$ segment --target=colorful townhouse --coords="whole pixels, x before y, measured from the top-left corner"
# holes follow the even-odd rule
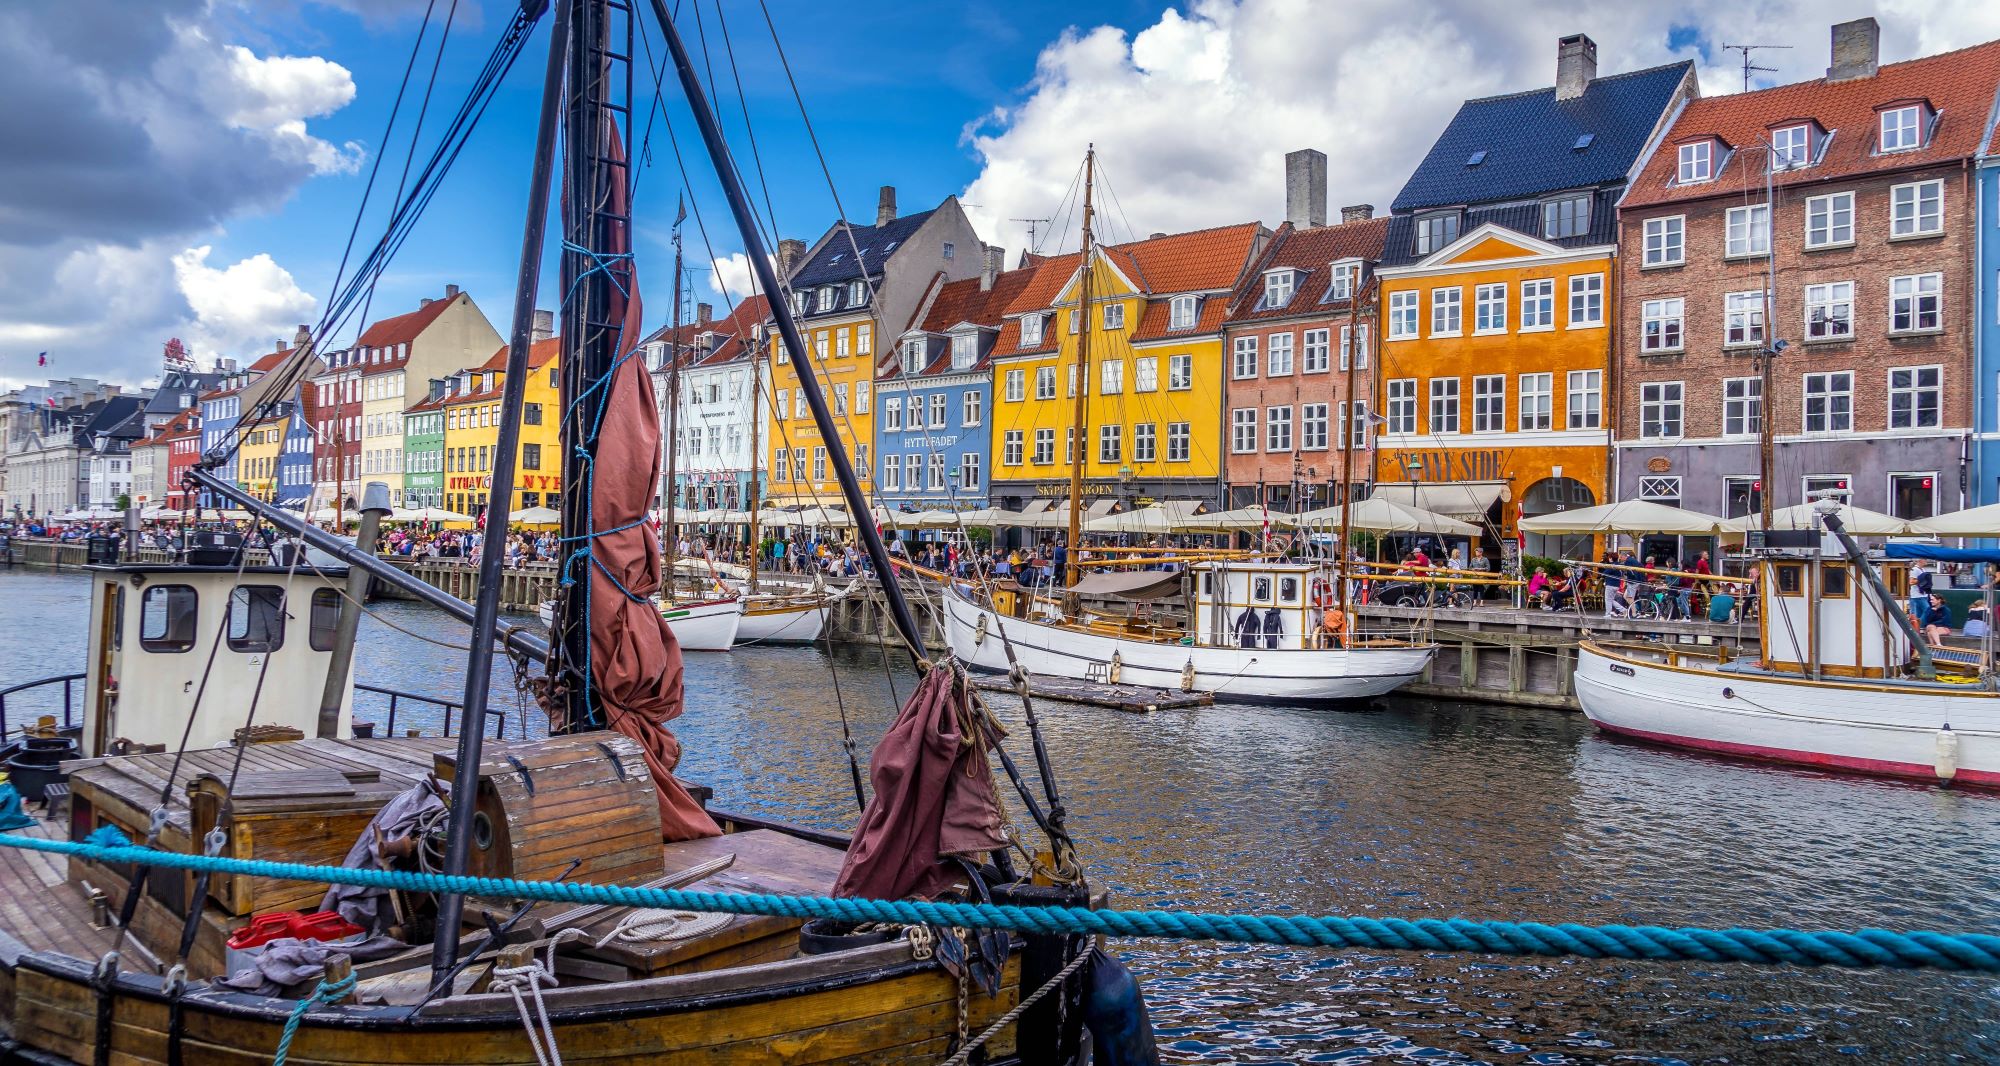
[[[1974,321],[1974,343],[1977,366],[1975,381],[2000,383],[2000,126],[1996,126],[1989,134],[1974,169],[1977,270],[1974,285],[1978,296]],[[1981,506],[2000,503],[2000,386],[1993,391],[1974,387],[1976,442],[1970,504]]]
[[[485,509],[491,489],[490,475],[498,436],[504,352],[474,368],[451,375],[440,407],[445,417],[444,442],[444,508],[476,519]]]
[[[455,285],[447,285],[442,299],[424,298],[417,310],[377,322],[363,331],[355,344],[361,389],[359,474],[363,481],[384,481],[394,502],[403,503],[404,412],[411,403],[427,394],[424,386],[429,380],[484,361],[489,353],[505,343],[473,301]]]
[[[661,494],[687,509],[746,508],[755,490],[762,493],[762,441],[753,449],[753,427],[761,434],[770,417],[772,392],[768,367],[760,364],[770,304],[761,294],[740,301],[728,315],[715,320],[710,304],[698,304],[693,322],[682,325],[678,336],[666,326],[642,342],[664,428],[670,408],[678,446],[674,466],[675,485]],[[679,401],[668,397],[669,381],[678,376]],[[679,354],[678,374],[670,373],[669,350]],[[663,435],[663,448],[676,446]],[[666,478],[664,455],[660,476]]]
[[[514,486],[493,502],[492,474],[497,454],[508,349],[503,345],[479,366],[456,373],[443,383],[442,396],[419,403],[417,412],[441,415],[443,428],[441,446],[443,507],[478,519],[491,502],[503,516],[527,507],[560,505],[562,489],[559,437],[559,380],[560,340],[551,336],[533,340],[529,348]]]
[[[412,405],[404,414],[404,491],[407,507],[445,507],[444,478],[445,415],[443,407],[448,385],[447,379],[430,379],[425,396]]]
[[[311,510],[336,506],[346,514],[354,511],[362,494],[358,478],[362,444],[362,382],[361,350],[356,347],[324,353],[324,369],[307,382],[315,395],[315,477]]]
[[[288,410],[278,461],[275,501],[278,505],[302,511],[310,501],[314,482],[314,462],[316,447],[311,406],[315,390],[303,382],[296,388],[294,399],[287,403]]]
[[[1259,223],[1246,223],[1094,248],[1088,265],[1079,253],[1045,259],[1012,305],[992,358],[995,378],[991,499],[1010,510],[1045,509],[1069,498],[1072,448],[1083,447],[1085,511],[1094,515],[1169,500],[1197,500],[1213,508],[1222,504],[1224,461],[1221,416],[1227,398],[1223,330],[1232,295],[1245,281],[1272,234]],[[1091,313],[1084,323],[1081,307],[1085,270],[1089,270]],[[1079,428],[1073,408],[1078,387],[1084,389],[1085,416]],[[1080,342],[1087,334],[1089,365],[1079,369]]]
[[[891,510],[972,509],[986,506],[991,465],[992,356],[1004,327],[1006,310],[1037,272],[1032,267],[1004,271],[1004,249],[989,247],[982,250],[984,266],[977,278],[947,280],[941,275],[934,279],[914,327],[903,332],[881,359],[876,372],[876,499]]]
[[[237,485],[258,499],[268,503],[275,502],[279,455],[291,411],[288,400],[261,414],[253,413],[240,420],[233,434],[241,440],[235,460]]]
[[[164,479],[161,488],[161,502],[172,510],[190,510],[198,497],[183,487],[183,480],[200,457],[202,431],[199,408],[193,408],[178,415],[159,430],[166,452],[164,467],[156,463],[156,474]]]
[[[775,329],[770,332],[772,411],[762,447],[771,458],[769,493],[771,505],[840,504],[842,495],[829,462],[829,447],[847,452],[867,494],[876,492],[869,452],[875,439],[874,375],[884,340],[908,329],[933,278],[956,280],[975,276],[982,267],[981,244],[955,196],[927,211],[898,217],[894,187],[881,188],[874,225],[837,222],[808,249],[797,241],[780,241],[778,265],[814,369],[838,425],[839,440],[824,440],[812,418],[790,353]]]
[[[1377,315],[1374,276],[1390,220],[1374,217],[1371,205],[1344,206],[1339,223],[1327,226],[1325,154],[1307,148],[1286,156],[1287,220],[1274,234],[1244,286],[1233,298],[1224,326],[1224,348],[1230,352],[1225,478],[1231,507],[1261,504],[1279,511],[1305,510],[1364,496],[1375,472],[1367,405],[1376,364]]]
[[[1974,267],[1980,212],[1973,193],[1974,161],[1990,137],[2000,83],[2000,42],[1882,66],[1875,19],[1833,26],[1829,73],[1812,81],[1691,102],[1632,186],[1623,209],[1618,485],[1624,494],[1734,517],[1758,511],[1767,490],[1782,508],[1827,491],[1869,509],[1917,519],[1960,508],[1972,494],[1969,466],[1975,402],[1992,403],[1994,377],[1973,373],[1979,292],[1991,275]],[[1767,416],[1775,439],[1772,483],[1762,480],[1758,436]],[[1760,353],[1779,344],[1768,397],[1762,393]]]
[[[1608,502],[1616,307],[1618,203],[1629,179],[1685,102],[1699,94],[1693,65],[1685,62],[1598,78],[1595,43],[1584,35],[1560,39],[1554,87],[1466,102],[1395,199],[1378,274],[1383,320],[1377,407],[1384,419],[1377,442],[1375,495],[1483,524],[1492,549],[1514,552],[1518,519]],[[1539,556],[1589,549],[1529,535],[1524,550]]]
[[[275,379],[267,379],[268,375],[291,357],[294,349],[280,344],[276,350],[257,359],[246,368],[228,373],[215,389],[200,395],[198,401],[201,409],[202,453],[207,455],[229,446],[237,438],[240,422],[247,414],[257,418],[259,406],[265,401],[267,389],[276,385]],[[243,485],[240,463],[241,449],[236,447],[214,471],[218,478]],[[206,507],[226,506],[225,502],[204,493],[202,504]]]

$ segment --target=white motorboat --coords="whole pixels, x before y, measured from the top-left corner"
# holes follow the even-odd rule
[[[1734,660],[1723,648],[1587,641],[1581,645],[1573,686],[1585,714],[1604,731],[1651,742],[1763,761],[1918,780],[2000,787],[2000,694],[1981,678],[1977,656],[1930,652],[1909,623],[1899,599],[1909,580],[1901,563],[1871,561],[1841,533],[1825,544],[1767,549],[1759,559],[1761,660]]]
[[[1236,561],[1198,564],[1192,572],[1199,578],[1191,600],[1193,624],[1188,627],[1152,627],[1126,620],[1091,619],[1057,622],[1018,618],[975,600],[972,588],[948,583],[943,599],[948,641],[955,655],[972,666],[999,671],[1008,670],[1007,643],[1022,666],[1032,674],[1213,692],[1220,698],[1301,702],[1366,698],[1390,692],[1422,673],[1437,647],[1429,641],[1353,635],[1320,647],[1319,612],[1309,591],[1319,579],[1319,568],[1309,564]],[[1108,576],[1134,588],[1150,576],[1154,593],[1171,592],[1179,573],[1138,571]]]
[[[735,597],[696,602],[659,604],[662,613],[682,649],[693,651],[726,651],[735,641],[742,614],[740,603]],[[537,615],[545,626],[552,625],[554,614],[554,601],[545,601],[538,606]]]
[[[835,604],[847,594],[847,590],[818,589],[801,592],[744,594],[740,600],[742,617],[735,635],[735,644],[808,644],[819,638]]]

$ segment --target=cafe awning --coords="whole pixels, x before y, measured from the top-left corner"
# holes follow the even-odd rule
[[[1396,482],[1376,485],[1371,496],[1404,506],[1477,523],[1485,519],[1494,505],[1510,498],[1508,483],[1501,481],[1463,481],[1459,482],[1427,483]]]

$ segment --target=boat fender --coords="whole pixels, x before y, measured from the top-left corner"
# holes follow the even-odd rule
[[[1181,690],[1186,691],[1193,691],[1195,680],[1195,668],[1191,655],[1184,665],[1181,675]]]
[[[1936,736],[1936,750],[1934,768],[1936,775],[1941,781],[1949,783],[1954,780],[1958,771],[1958,755],[1959,741],[1949,724],[1945,723]]]
[[[1110,662],[1107,677],[1108,684],[1120,684],[1122,673],[1122,652],[1115,650]]]
[[[0,830],[9,830],[34,825],[33,818],[25,814],[22,807],[22,798],[16,788],[6,779],[4,774],[0,774]]]
[[[1144,998],[1137,981],[1118,959],[1099,948],[1093,948],[1088,967],[1084,1003],[1085,1022],[1092,1036],[1094,1066],[1156,1066],[1160,1061]]]
[[[987,635],[989,615],[982,612],[979,617],[974,638],[975,647],[982,646]]]

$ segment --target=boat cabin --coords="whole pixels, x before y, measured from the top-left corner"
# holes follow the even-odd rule
[[[84,756],[178,749],[185,729],[189,749],[229,744],[244,726],[254,699],[256,727],[291,727],[306,737],[316,736],[320,699],[332,658],[342,593],[311,570],[264,566],[124,563],[86,567],[93,579],[81,749]],[[352,676],[340,702],[338,736],[351,735]],[[345,569],[320,566],[321,572],[338,581]]]
[[[1905,612],[1909,578],[1907,563],[1871,559],[1896,602],[1884,604],[1867,574],[1856,572],[1835,538],[1827,533],[1818,544],[1767,548],[1758,555],[1761,648],[1765,662],[1774,670],[1817,676],[1878,678],[1899,676],[1914,653],[1906,634],[1890,612]]]
[[[1200,564],[1192,568],[1195,584],[1190,630],[1198,645],[1295,650],[1310,648],[1319,620],[1314,583],[1325,581],[1317,564],[1254,560],[1228,560]]]

